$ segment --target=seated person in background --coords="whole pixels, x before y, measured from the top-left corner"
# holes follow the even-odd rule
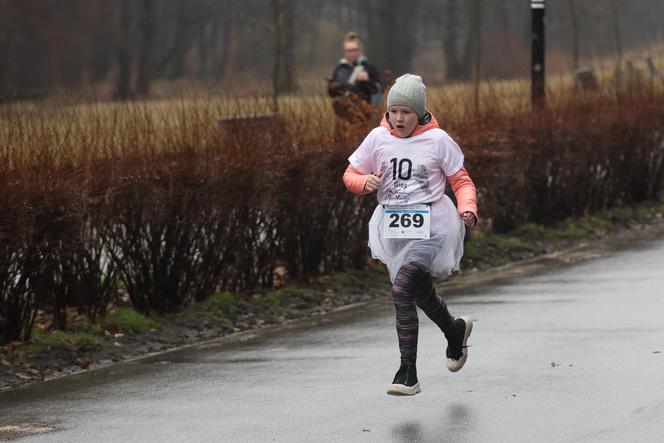
[[[328,83],[328,94],[335,99],[334,108],[339,115],[338,110],[348,106],[342,103],[353,99],[353,95],[374,106],[378,106],[380,102],[380,95],[382,91],[382,85],[379,72],[367,59],[362,53],[362,44],[356,33],[350,32],[345,36],[343,48],[345,57],[340,60],[339,64],[335,69]]]

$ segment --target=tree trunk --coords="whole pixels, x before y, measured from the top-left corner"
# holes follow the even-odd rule
[[[365,10],[369,31],[368,58],[376,63],[379,69],[388,69],[398,75],[405,73],[410,69],[411,63],[415,48],[415,43],[419,28],[414,25],[417,18],[412,12],[418,10],[420,0],[412,0],[407,3],[397,0],[372,0],[365,2]]]
[[[446,80],[459,80],[464,78],[463,68],[459,60],[459,30],[460,26],[459,21],[459,9],[458,0],[448,0],[443,29],[443,45],[445,64]]]
[[[295,0],[290,0],[283,11],[284,30],[283,31],[283,58],[282,62],[283,66],[279,88],[280,92],[287,93],[295,92],[298,88],[295,72],[296,62],[296,32],[297,26],[296,9],[299,3]]]
[[[618,91],[622,90],[623,84],[623,79],[622,66],[623,62],[622,43],[622,39],[619,20],[617,0],[610,0],[610,7],[612,15],[617,57],[615,72],[616,90]]]
[[[278,103],[279,85],[279,75],[281,62],[283,51],[283,42],[281,22],[282,11],[280,1],[278,0],[272,0],[273,23],[274,29],[274,58],[272,78],[272,111],[276,113],[279,111]]]
[[[198,49],[200,61],[199,60],[198,75],[199,79],[204,80],[208,80],[210,77],[210,63],[213,44],[216,40],[219,28],[219,20],[217,18],[207,25],[201,26],[198,35]]]
[[[12,43],[12,34],[7,36],[0,36],[0,103],[5,98],[8,90],[7,86],[9,82],[9,71],[8,67],[10,64],[10,58]]]
[[[226,74],[230,50],[230,42],[232,34],[232,26],[230,20],[224,19],[222,25],[223,26],[221,40],[221,48],[218,53],[214,66],[216,70],[215,75],[215,80],[219,82],[223,80]]]
[[[153,75],[153,61],[154,41],[155,25],[154,21],[155,5],[154,0],[143,0],[140,26],[142,39],[141,50],[138,66],[138,75],[136,92],[138,96],[144,97],[148,96],[150,83]]]
[[[445,75],[448,80],[466,80],[470,78],[473,66],[474,55],[477,48],[475,31],[473,27],[473,4],[466,12],[469,24],[465,32],[466,36],[463,42],[463,52],[459,51],[460,38],[462,27],[459,18],[461,13],[458,0],[447,0],[447,11],[445,15],[445,24],[443,28],[443,50],[445,53]]]
[[[194,29],[203,34],[206,27],[206,23],[200,23],[192,24],[186,22],[187,12],[187,0],[179,0],[177,7],[177,16],[175,38],[171,46],[161,60],[158,66],[158,72],[167,72],[167,78],[172,80],[181,77],[185,74],[185,65],[186,57],[194,42],[195,34]]]
[[[380,24],[383,19],[382,15],[383,11],[380,1],[376,6],[375,0],[368,0],[362,3],[367,20],[368,36],[368,42],[365,43],[365,50],[372,61],[378,65],[380,69],[390,69],[386,63],[386,61],[383,56],[383,46],[377,42],[387,43],[383,41],[384,36]]]
[[[623,56],[622,49],[622,39],[618,11],[618,5],[616,0],[611,0],[610,3],[613,24],[616,47],[617,57],[618,58],[617,63],[618,69],[620,69],[622,65]]]
[[[461,66],[459,79],[469,79],[473,78],[473,65],[476,60],[476,55],[480,42],[477,41],[477,35],[478,33],[474,26],[475,17],[475,2],[466,2],[466,10],[465,12],[468,24],[466,31],[466,38],[464,44],[464,50],[460,65]]]
[[[116,45],[116,53],[118,68],[118,74],[115,95],[115,99],[124,100],[132,97],[131,86],[131,59],[129,49],[131,27],[129,5],[129,0],[121,0],[120,5],[120,30],[121,34],[119,40]]]
[[[579,36],[578,17],[576,7],[576,0],[568,0],[572,31],[573,61],[573,69],[578,69],[579,65]]]
[[[474,99],[475,111],[478,115],[480,112],[480,90],[481,80],[482,58],[482,0],[473,0],[472,26],[475,43],[475,55],[474,78]]]

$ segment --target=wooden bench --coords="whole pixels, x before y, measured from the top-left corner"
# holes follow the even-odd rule
[[[574,75],[575,79],[576,87],[584,92],[591,91],[599,91],[599,86],[593,70],[589,68],[579,68],[574,70]]]
[[[664,78],[664,72],[658,70],[655,65],[652,56],[648,54],[644,54],[644,60],[650,74],[651,78]]]
[[[626,60],[625,64],[627,80],[631,85],[635,85],[640,84],[643,80],[643,71],[637,68],[632,60]]]

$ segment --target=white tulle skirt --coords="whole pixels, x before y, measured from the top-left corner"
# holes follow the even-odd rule
[[[465,226],[457,211],[455,206],[448,196],[444,195],[441,199],[431,205],[431,234],[429,239],[393,239],[383,238],[384,214],[383,205],[379,204],[376,208],[369,222],[369,246],[373,257],[385,263],[388,269],[391,281],[394,282],[396,275],[403,264],[413,262],[420,265],[435,277],[442,279],[446,278],[459,269],[459,265],[463,252],[463,241],[465,233]]]

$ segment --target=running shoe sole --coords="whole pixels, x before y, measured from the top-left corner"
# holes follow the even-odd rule
[[[462,346],[462,357],[458,360],[447,358],[447,366],[450,372],[456,372],[460,370],[464,365],[468,357],[467,342],[473,328],[473,323],[471,319],[467,316],[459,317],[464,320],[465,324],[465,329],[463,342]]]
[[[414,386],[410,387],[400,384],[391,384],[387,391],[387,395],[402,396],[411,396],[421,392],[420,384],[418,381]]]

